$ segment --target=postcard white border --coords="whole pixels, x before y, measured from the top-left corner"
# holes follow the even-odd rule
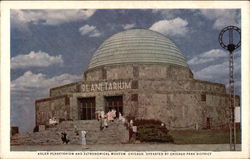
[[[1,121],[0,142],[1,158],[41,158],[36,152],[10,152],[10,103],[10,9],[80,9],[84,8],[93,9],[153,9],[151,8],[158,9],[241,9],[242,27],[242,67],[241,65],[242,73],[242,101],[241,105],[242,109],[242,151],[238,152],[231,152],[227,151],[223,152],[212,152],[212,155],[208,156],[183,156],[187,158],[250,158],[249,145],[250,141],[249,134],[250,123],[249,108],[250,104],[249,99],[250,83],[249,76],[250,72],[249,65],[250,43],[249,39],[250,33],[250,9],[250,2],[246,1],[172,1],[33,1],[3,1],[1,4],[1,60],[1,68],[1,95],[0,99],[1,103]],[[99,158],[99,156],[60,156],[63,158]],[[173,156],[146,156],[149,158],[182,158],[184,157],[175,155]],[[115,156],[115,158],[131,158],[131,156]],[[59,156],[42,156],[42,158],[52,158],[59,157]],[[132,158],[145,158],[145,156],[134,156]],[[102,158],[113,158],[109,156],[102,156]]]

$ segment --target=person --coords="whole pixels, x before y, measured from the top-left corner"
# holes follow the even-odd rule
[[[117,113],[119,114],[118,120],[122,120],[122,116],[121,112]]]
[[[100,118],[104,119],[105,114],[104,111],[101,111],[100,114]]]
[[[104,128],[103,124],[103,120],[104,119],[100,118],[100,130],[103,130]]]
[[[103,124],[105,128],[108,128],[108,117],[109,116],[105,115],[103,120]]]
[[[100,119],[100,111],[96,111],[95,116],[98,122]]]
[[[137,132],[137,126],[132,126],[132,134],[131,141],[133,144],[136,140]]]
[[[133,120],[130,120],[128,124],[127,122],[128,125],[129,131],[129,141],[132,142],[133,142]]]
[[[88,147],[86,145],[86,136],[87,132],[83,130],[81,132],[81,144],[83,149],[87,149]]]
[[[67,138],[67,133],[63,132],[61,134],[61,139],[64,145],[66,143],[67,145],[70,140]]]
[[[113,117],[112,113],[109,109],[109,112],[107,114],[107,119],[109,122],[114,120]]]
[[[53,121],[50,117],[49,121],[49,125],[52,125],[53,123]]]
[[[104,126],[104,121],[105,115],[104,111],[100,111],[100,115],[99,113],[100,117],[99,115],[100,121],[100,130],[103,130]]]
[[[116,120],[116,111],[117,110],[113,109],[112,108],[111,115],[113,119],[112,121],[114,121],[115,118]]]
[[[123,122],[121,123],[125,123],[126,121],[126,120],[119,111],[119,116],[118,120],[121,121]]]
[[[130,120],[130,127],[133,127],[133,120]]]

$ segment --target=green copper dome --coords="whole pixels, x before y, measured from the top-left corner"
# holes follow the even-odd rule
[[[181,52],[172,41],[163,35],[157,32],[149,30],[143,29],[132,29],[115,34],[103,42],[94,54],[91,60],[89,65],[89,69],[100,66],[112,64],[133,63],[160,63],[173,64],[188,67],[185,58]]]

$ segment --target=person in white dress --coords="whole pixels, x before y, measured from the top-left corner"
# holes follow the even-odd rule
[[[111,113],[113,120],[116,119],[116,110],[114,109],[112,109]]]
[[[80,134],[81,136],[81,144],[83,149],[89,148],[86,146],[86,136],[87,132],[83,130],[82,130]]]

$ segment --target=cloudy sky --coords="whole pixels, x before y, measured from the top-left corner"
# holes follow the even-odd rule
[[[95,51],[102,42],[113,34],[129,29],[138,28],[150,29],[161,33],[173,40],[183,53],[196,79],[228,84],[228,53],[219,46],[218,39],[219,32],[225,27],[229,25],[234,25],[240,27],[240,10],[148,10],[132,10],[11,10],[11,125],[19,126],[21,131],[29,131],[33,129],[35,121],[35,99],[48,97],[49,88],[72,82],[82,80],[83,72],[87,67],[90,59]],[[241,51],[236,49],[235,59],[236,93],[240,94],[241,67],[240,64]]]

